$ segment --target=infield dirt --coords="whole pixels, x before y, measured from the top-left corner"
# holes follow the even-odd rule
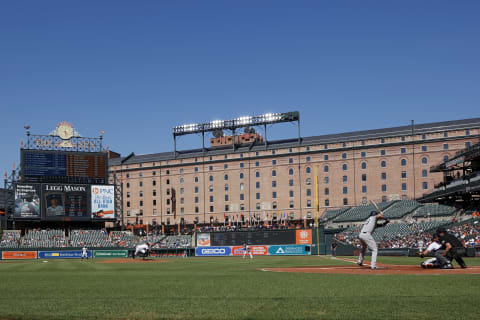
[[[285,268],[263,268],[262,271],[297,273],[312,273],[335,274],[355,274],[376,275],[401,274],[424,275],[441,275],[464,274],[480,274],[480,267],[476,266],[469,267],[465,269],[458,268],[452,269],[424,269],[419,266],[409,265],[381,265],[381,269],[371,270],[369,266],[365,266],[361,267],[357,266],[329,266],[307,267]]]

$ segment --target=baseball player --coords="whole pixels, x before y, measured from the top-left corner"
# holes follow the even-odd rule
[[[436,234],[438,236],[444,250],[436,252],[435,256],[440,263],[444,268],[453,268],[451,262],[454,258],[461,268],[467,268],[467,266],[462,258],[466,252],[465,248],[459,239],[458,239],[452,234],[446,232],[445,228],[442,227],[437,229]]]
[[[85,257],[88,261],[88,250],[85,244],[82,249],[82,251],[81,258],[83,262],[83,260]]]
[[[372,270],[377,269],[376,262],[378,251],[377,245],[372,235],[376,227],[383,227],[389,223],[389,219],[383,216],[383,212],[371,211],[369,218],[364,222],[363,226],[359,235],[359,239],[362,247],[360,253],[359,258],[357,264],[362,267],[364,258],[367,248],[369,248],[372,252],[372,257],[370,266]],[[377,221],[380,219],[385,219],[384,223],[380,224]]]
[[[337,242],[334,239],[331,244],[332,258],[336,258],[336,250],[338,246]]]
[[[150,243],[147,242],[147,243],[139,245],[136,246],[135,251],[135,252],[132,257],[133,257],[134,260],[135,258],[138,254],[141,254],[143,257],[144,258],[148,257],[150,248]]]
[[[436,254],[436,252],[442,248],[442,245],[439,239],[438,235],[434,234],[432,241],[427,247],[424,251],[418,252],[418,253],[422,259],[423,257],[429,253],[433,253]],[[421,263],[421,267],[426,269],[433,268],[441,268],[442,266],[438,260],[438,259],[434,257],[426,260]],[[451,269],[451,264],[450,266],[446,265],[448,266],[442,268],[446,268]]]
[[[244,242],[243,258],[244,260],[247,253],[248,253],[251,259],[253,259],[253,255],[252,255],[250,246],[249,246],[245,243]]]

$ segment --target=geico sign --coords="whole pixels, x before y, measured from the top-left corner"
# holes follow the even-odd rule
[[[226,250],[223,248],[216,248],[214,249],[203,249],[201,250],[202,254],[226,254]]]

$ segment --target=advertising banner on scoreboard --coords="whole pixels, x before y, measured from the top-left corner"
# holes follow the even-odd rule
[[[15,185],[15,205],[14,216],[15,218],[34,219],[41,219],[41,186],[38,184],[20,183]]]
[[[250,246],[251,251],[252,255],[268,255],[268,246]],[[245,251],[243,246],[237,246],[231,248],[231,252],[233,256],[239,256],[244,254],[244,250]]]
[[[2,259],[9,260],[16,260],[33,259],[37,259],[37,251],[3,251],[2,254]]]
[[[72,251],[38,251],[38,258],[41,259],[64,259],[81,258],[82,251],[80,250],[76,250]],[[91,258],[92,256],[92,251],[88,249],[88,257]]]
[[[128,250],[95,250],[94,252],[94,256],[95,258],[108,257],[128,257]]]
[[[91,205],[92,219],[115,219],[114,186],[110,185],[91,185]]]
[[[231,248],[229,247],[197,247],[195,253],[196,256],[227,256],[231,255]]]
[[[268,251],[270,256],[271,255],[308,255],[310,254],[310,250],[307,251],[307,246],[305,245],[280,245],[278,246],[270,246]],[[309,246],[308,249],[310,249]]]
[[[64,221],[75,220],[90,220],[88,197],[89,185],[67,184],[42,184],[42,197],[43,201],[42,204],[44,215],[47,220],[60,220]]]

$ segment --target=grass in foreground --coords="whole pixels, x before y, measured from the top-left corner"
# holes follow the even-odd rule
[[[93,261],[65,260],[51,260],[45,264],[42,260],[17,262],[7,261],[0,262],[0,319],[268,319],[445,319],[458,318],[459,312],[462,319],[477,319],[478,315],[474,301],[480,286],[480,275],[417,276],[413,275],[354,275],[298,274],[263,272],[257,269],[269,267],[285,267],[352,264],[327,257],[263,257],[252,260],[237,258],[170,258],[167,263],[124,264],[101,264]],[[398,264],[419,264],[421,260],[416,258],[394,258],[380,257],[378,262]],[[480,265],[480,259],[467,259],[468,265]]]

